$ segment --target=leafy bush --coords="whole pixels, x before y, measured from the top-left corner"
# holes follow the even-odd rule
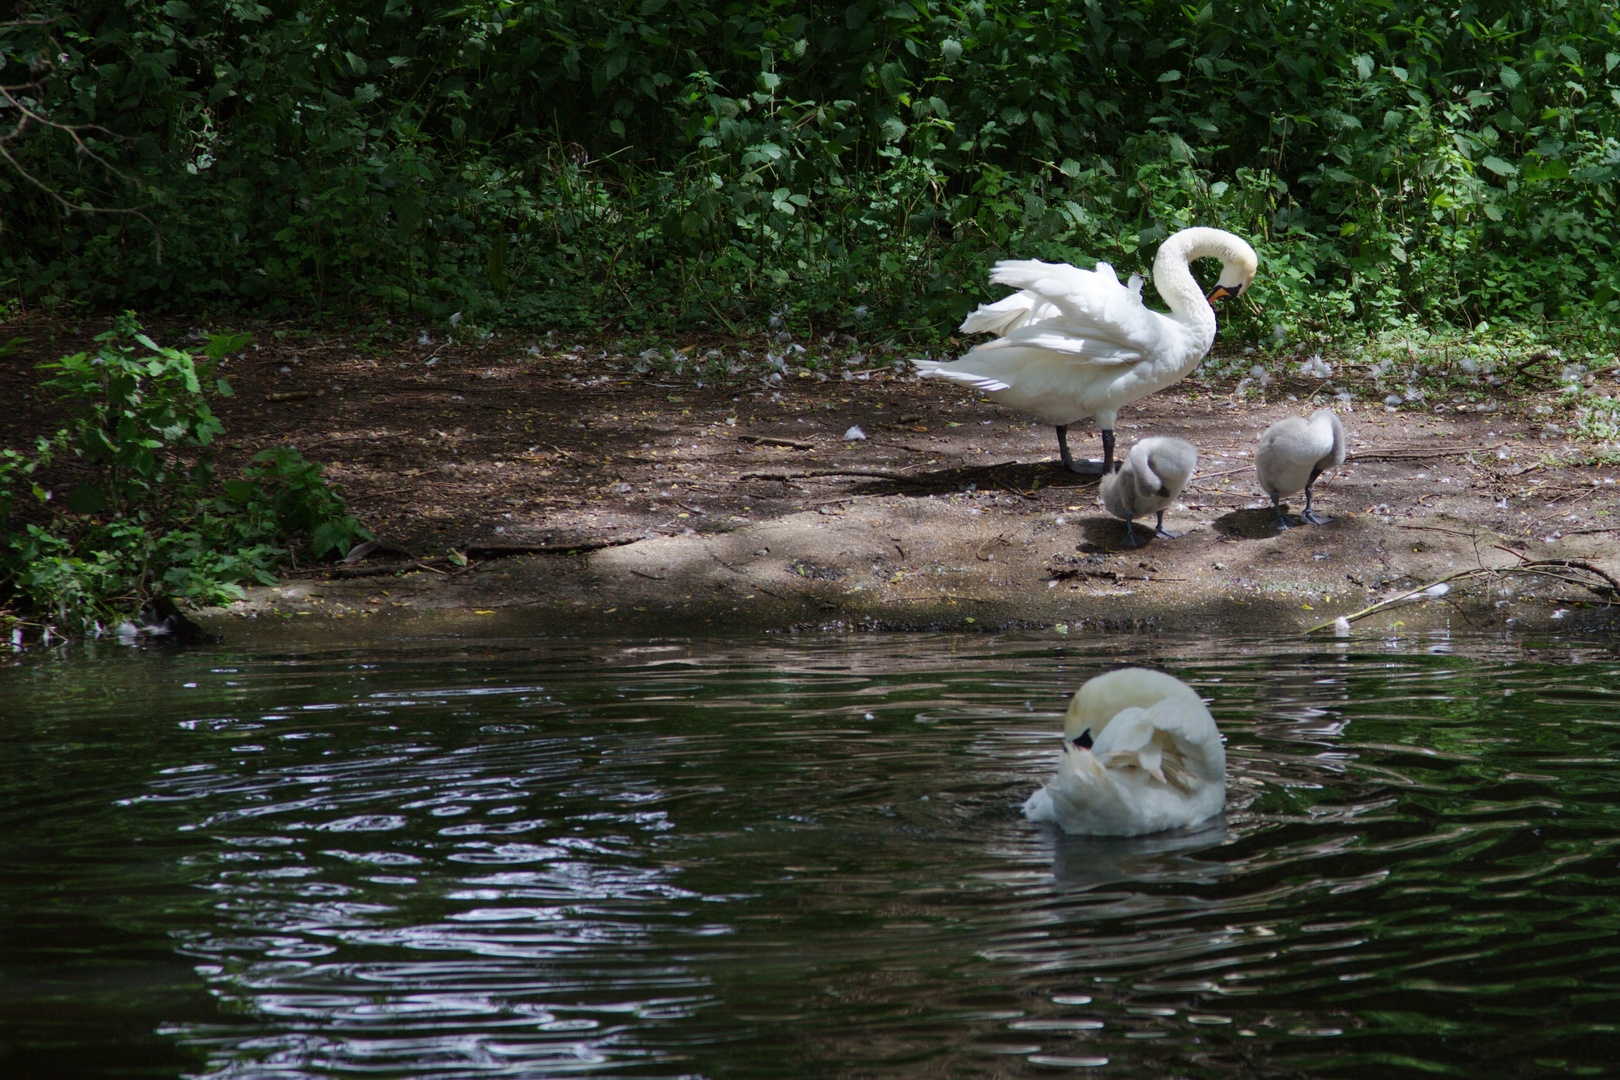
[[[230,386],[212,373],[218,360],[248,344],[246,335],[211,336],[202,357],[156,345],[128,314],[97,340],[98,348],[39,365],[50,376],[42,382],[77,411],[52,437],[39,439],[32,457],[15,450],[0,451],[0,602],[17,612],[33,614],[66,630],[90,622],[122,601],[159,593],[213,603],[242,597],[241,582],[272,583],[274,568],[289,556],[292,539],[306,536],[315,558],[342,552],[370,534],[348,513],[340,494],[325,482],[320,468],[286,447],[260,453],[241,479],[215,486],[211,443],[223,428],[205,401],[210,392],[228,396]]]
[[[0,54],[50,121],[0,131],[17,164],[0,187],[0,210],[15,241],[0,258],[0,276],[31,297],[127,303],[378,303],[482,321],[738,326],[778,313],[818,326],[855,324],[862,308],[890,327],[940,332],[983,295],[986,264],[1008,253],[1143,268],[1156,241],[1187,222],[1222,224],[1253,239],[1263,256],[1266,315],[1239,319],[1227,332],[1254,341],[1326,327],[1392,328],[1412,317],[1458,323],[1568,317],[1613,322],[1620,313],[1620,267],[1612,250],[1620,147],[1620,15],[1600,0],[1557,0],[1529,6],[1288,0],[1252,5],[1131,3],[1031,6],[1003,0],[862,0],[831,6],[697,0],[424,0],[414,3],[183,4],[166,0],[35,0],[32,18],[0,26]]]

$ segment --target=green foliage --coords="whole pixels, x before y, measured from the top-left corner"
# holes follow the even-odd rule
[[[1535,5],[1277,0],[1262,5],[1172,4],[1158,0],[1032,7],[1003,0],[862,0],[830,6],[696,0],[423,0],[413,3],[187,4],[161,0],[38,1],[33,19],[0,26],[0,57],[27,76],[40,108],[56,123],[12,131],[17,166],[0,181],[0,207],[15,242],[0,257],[0,274],[32,297],[150,303],[375,303],[479,320],[655,326],[755,323],[782,309],[815,326],[856,325],[864,308],[889,327],[942,329],[983,296],[986,264],[1008,253],[1143,268],[1156,241],[1184,223],[1219,224],[1247,235],[1262,253],[1264,314],[1239,317],[1227,333],[1253,341],[1328,327],[1396,328],[1411,318],[1452,321],[1620,316],[1620,267],[1612,248],[1620,141],[1620,15],[1599,0],[1551,0]]]
[[[213,335],[201,357],[155,344],[127,314],[97,340],[98,348],[39,365],[50,376],[40,385],[59,394],[75,414],[50,438],[40,438],[32,455],[5,449],[0,457],[0,603],[67,627],[88,623],[126,599],[160,593],[209,603],[241,598],[243,582],[271,583],[294,538],[306,536],[316,558],[342,552],[368,536],[321,474],[321,468],[285,447],[261,453],[240,480],[227,480],[216,495],[210,446],[223,427],[205,402],[209,393],[229,395],[230,387],[213,373],[218,360],[247,346],[247,335]],[[55,487],[66,483],[66,495],[58,499]]]
[[[223,511],[236,510],[268,523],[280,535],[307,536],[314,557],[343,556],[355,545],[372,537],[347,510],[344,500],[324,479],[322,466],[305,460],[297,450],[279,446],[256,455],[251,466],[243,470],[243,480],[225,482],[225,498],[218,507]]]
[[[76,485],[67,498],[75,512],[123,514],[132,504],[150,502],[161,493],[191,499],[211,477],[211,457],[196,452],[207,448],[223,427],[204,401],[203,373],[190,353],[155,345],[127,312],[112,330],[96,337],[101,346],[94,354],[82,352],[40,365],[50,375],[40,386],[82,403],[85,408],[59,433],[57,442],[99,468],[98,479]],[[206,352],[212,362],[246,344],[246,337],[213,337]],[[232,393],[224,379],[214,379],[212,389],[225,397]],[[128,340],[148,351],[138,357]]]

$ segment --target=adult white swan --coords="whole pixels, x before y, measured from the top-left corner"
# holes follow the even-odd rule
[[[1318,409],[1307,420],[1297,415],[1287,417],[1269,426],[1259,439],[1255,453],[1255,468],[1260,485],[1271,498],[1278,515],[1272,523],[1272,528],[1285,529],[1292,526],[1281,510],[1280,497],[1304,490],[1306,498],[1300,521],[1311,524],[1324,524],[1331,520],[1315,512],[1311,507],[1313,485],[1322,472],[1342,464],[1347,456],[1345,434],[1338,416],[1331,409]]]
[[[1025,802],[1024,813],[1031,821],[1052,821],[1071,834],[1134,836],[1198,824],[1221,812],[1225,803],[1225,751],[1212,716],[1194,690],[1170,675],[1141,668],[1123,668],[1089,680],[1075,695],[1066,716],[1063,754],[1057,774]]]
[[[1139,542],[1133,530],[1134,517],[1157,512],[1156,536],[1168,539],[1178,538],[1181,534],[1166,530],[1163,525],[1163,513],[1182,492],[1196,467],[1198,453],[1192,443],[1182,439],[1166,437],[1147,437],[1137,441],[1124,458],[1119,470],[1102,478],[1099,493],[1101,502],[1110,513],[1126,520],[1125,545],[1134,548]]]
[[[1180,230],[1162,243],[1154,263],[1154,284],[1170,310],[1169,316],[1150,310],[1141,302],[1140,291],[1121,284],[1109,263],[1098,263],[1095,271],[1031,260],[1000,261],[993,267],[991,282],[1015,286],[1020,292],[978,309],[962,323],[963,331],[1001,334],[953,362],[915,361],[920,373],[966,383],[1009,407],[1037,417],[1055,426],[1063,465],[1076,473],[1107,473],[1112,468],[1116,415],[1121,407],[1176,382],[1193,370],[1214,342],[1217,321],[1210,301],[1243,293],[1257,272],[1257,256],[1248,243],[1230,232],[1202,227]],[[1093,416],[1102,433],[1103,461],[1075,464],[1067,444],[1068,425]],[[1201,257],[1220,258],[1223,270],[1215,288],[1206,300],[1188,266]]]

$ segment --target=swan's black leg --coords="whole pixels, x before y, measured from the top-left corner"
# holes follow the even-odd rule
[[[1280,495],[1277,493],[1273,493],[1273,505],[1277,512],[1277,516],[1271,524],[1271,527],[1277,529],[1286,529],[1292,527],[1283,512],[1280,505]]]
[[[1139,546],[1141,542],[1134,533],[1132,519],[1126,519],[1126,528],[1124,542],[1124,546],[1131,548]]]
[[[1163,525],[1163,511],[1159,511],[1157,517],[1157,522],[1156,535],[1161,538],[1170,539],[1178,538],[1184,534],[1177,532],[1173,532],[1165,529]]]
[[[1105,454],[1105,461],[1101,463],[1092,461],[1074,462],[1067,444],[1067,425],[1056,425],[1055,430],[1057,435],[1062,463],[1068,471],[1083,475],[1095,475],[1108,472],[1108,465],[1111,460],[1113,443],[1112,432],[1103,431]]]
[[[1312,486],[1308,484],[1305,489],[1306,501],[1305,508],[1300,518],[1303,522],[1315,525],[1320,525],[1328,523],[1332,520],[1315,512],[1311,507],[1312,493]]]
[[[1060,451],[1060,456],[1063,466],[1070,471],[1076,471],[1067,442],[1067,425],[1057,425],[1055,429]]]

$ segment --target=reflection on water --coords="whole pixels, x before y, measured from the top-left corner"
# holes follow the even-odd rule
[[[1065,1070],[1117,1076],[1577,1075],[1609,1069],[1620,994],[1619,682],[1608,647],[1508,646],[1459,638],[1373,644],[1207,643],[1152,636],[1089,644],[1031,635],[999,638],[890,637],[648,645],[427,642],[387,653],[115,652],[0,671],[0,957],[0,1071],[18,1075],[395,1076],[1044,1075]],[[1051,771],[1066,694],[1120,657],[1168,668],[1200,689],[1229,740],[1229,810],[1200,831],[1132,839],[1071,838],[1023,822],[1017,808]]]

